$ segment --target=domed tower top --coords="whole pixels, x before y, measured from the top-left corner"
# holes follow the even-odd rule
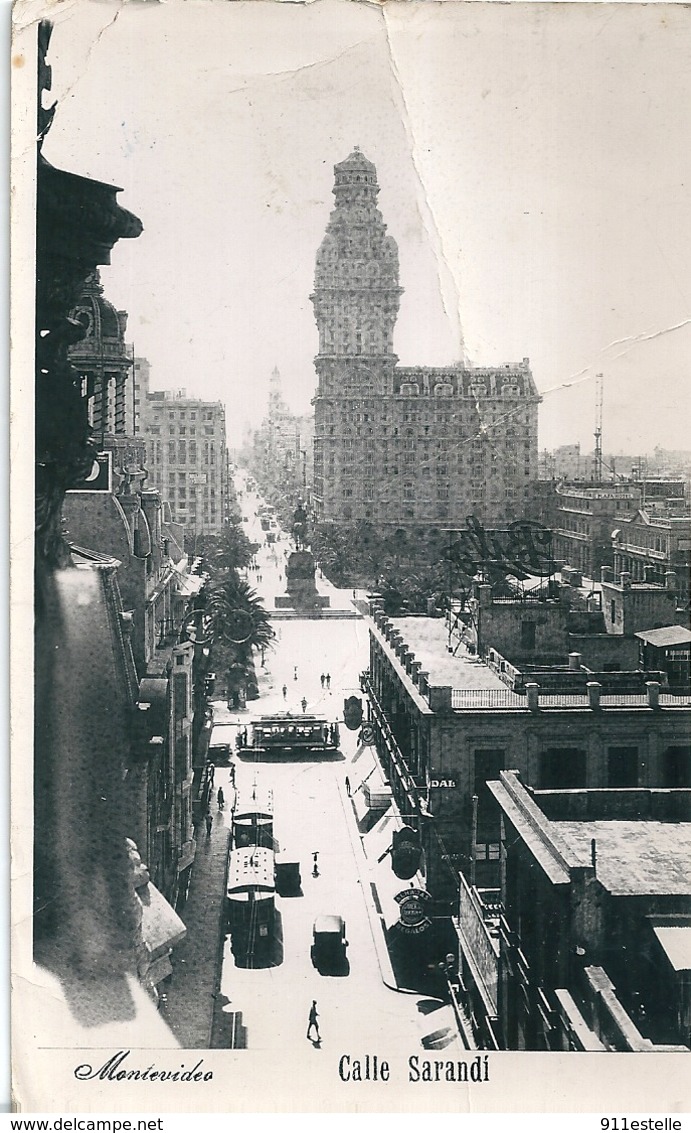
[[[386,360],[387,374],[396,361],[393,352],[393,331],[400,301],[398,250],[395,240],[389,235],[377,204],[379,190],[375,165],[356,147],[347,158],[334,166],[335,181],[333,190],[335,201],[317,256],[314,291],[312,297],[319,334],[319,359],[367,357]],[[325,379],[329,368],[325,362],[319,374]]]
[[[337,203],[341,204],[350,201],[361,201],[368,200],[375,203],[379,190],[375,165],[367,159],[356,145],[350,155],[343,161],[334,166],[335,183],[333,190]]]
[[[98,342],[108,339],[111,352],[118,353],[119,349],[125,354],[125,334],[127,322],[127,313],[116,309],[104,296],[99,273],[97,269],[87,276],[77,307],[71,312],[71,317],[83,325],[85,332],[85,339]]]

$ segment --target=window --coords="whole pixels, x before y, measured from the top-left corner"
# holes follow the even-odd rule
[[[500,828],[500,811],[497,803],[487,786],[488,781],[498,780],[501,772],[506,766],[504,749],[491,748],[487,749],[474,749],[474,794],[478,799],[477,814],[478,842],[491,842],[498,841]]]
[[[574,789],[586,787],[586,755],[585,750],[565,747],[566,748],[549,748],[543,751],[541,759],[540,789]]]
[[[608,786],[622,788],[638,786],[638,748],[634,746],[617,746],[608,748]]]
[[[528,651],[535,649],[536,639],[536,626],[534,622],[530,621],[523,621],[521,624],[521,648]]]
[[[663,786],[667,788],[691,788],[691,745],[675,745],[667,748],[663,758],[663,771],[664,781]]]

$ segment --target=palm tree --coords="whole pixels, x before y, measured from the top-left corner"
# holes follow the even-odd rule
[[[254,589],[234,571],[219,571],[216,576],[209,579],[202,588],[198,597],[199,604],[209,619],[213,664],[217,669],[226,673],[229,693],[246,696],[257,688],[253,659],[253,650],[264,651],[273,646],[275,635],[266,610]]]
[[[219,572],[241,569],[248,565],[252,556],[252,544],[239,524],[233,523],[227,523],[220,534],[207,541],[202,550],[202,568],[212,577]]]

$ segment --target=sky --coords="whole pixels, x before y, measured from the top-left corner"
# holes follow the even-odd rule
[[[119,242],[101,275],[107,298],[129,313],[127,338],[152,366],[152,386],[226,402],[230,444],[264,417],[270,372],[279,367],[285,399],[295,412],[308,412],[315,387],[316,330],[310,299],[316,254],[332,208],[333,166],[358,145],[377,168],[382,216],[399,247],[402,300],[393,343],[402,365],[506,364],[528,357],[541,395],[539,448],[578,442],[590,452],[595,424],[595,374],[604,374],[603,448],[608,453],[687,447],[691,345],[691,154],[686,110],[691,103],[691,9],[676,5],[572,5],[390,2],[382,6],[339,0],[303,4],[212,0],[129,1],[59,0],[49,7],[55,25],[49,53],[57,111],[42,152],[54,165],[120,186],[119,202],[141,218],[145,230],[138,240]]]

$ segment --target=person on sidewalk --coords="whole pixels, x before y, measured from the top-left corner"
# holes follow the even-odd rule
[[[325,682],[325,675],[323,672],[320,677],[321,685],[322,689],[324,688]]]
[[[213,821],[213,817],[209,810],[207,812],[205,818],[207,837],[211,836]]]
[[[313,853],[313,865],[312,876],[316,878],[319,876],[318,857],[318,851]]]
[[[297,666],[294,666],[294,680],[297,681],[298,679],[298,670]]]
[[[325,677],[326,687],[329,691],[330,690],[331,678],[329,673],[327,673]]]
[[[351,797],[351,786],[350,781],[348,776],[346,774],[345,779],[345,786],[348,798],[349,797]]]
[[[287,697],[287,686],[284,684],[282,688],[283,699],[285,703]]]
[[[219,809],[224,810],[225,798],[222,786],[219,786],[217,793],[217,804]]]
[[[304,695],[301,701],[302,712],[305,713],[306,711],[307,705],[307,701]]]
[[[319,1016],[317,1009],[317,1004],[314,999],[309,1013],[307,1033],[307,1039],[311,1040],[311,1033],[313,1029],[316,1033],[316,1041],[318,1044],[321,1040],[318,1021]]]

